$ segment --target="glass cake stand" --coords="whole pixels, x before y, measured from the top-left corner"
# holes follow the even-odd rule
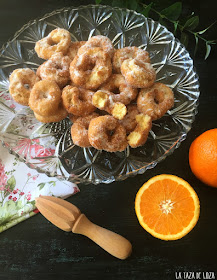
[[[55,11],[31,22],[23,26],[7,44],[2,49],[0,55],[0,138],[4,146],[22,161],[39,172],[65,180],[76,182],[99,184],[97,183],[110,183],[114,181],[123,180],[130,176],[143,173],[148,169],[155,167],[157,163],[163,160],[175,150],[186,137],[197,112],[199,93],[199,86],[198,77],[193,66],[193,62],[185,48],[165,27],[149,18],[130,10],[98,5],[90,5],[76,8],[70,7]],[[73,144],[70,133],[71,122],[68,118],[58,123],[43,124],[36,120],[30,108],[19,105],[12,100],[8,91],[9,82],[8,78],[13,69],[26,67],[36,70],[43,60],[37,57],[34,49],[35,43],[57,27],[69,30],[73,41],[85,41],[92,36],[101,34],[109,37],[112,41],[115,48],[121,48],[127,46],[137,46],[148,51],[151,58],[151,62],[157,73],[157,81],[164,83],[173,89],[175,97],[175,106],[167,112],[165,116],[154,122],[147,141],[145,145],[136,149],[128,148],[124,152],[110,153],[90,148],[81,148]]]

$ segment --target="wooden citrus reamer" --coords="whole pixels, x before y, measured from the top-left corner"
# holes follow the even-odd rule
[[[132,246],[130,242],[125,238],[111,231],[97,225],[93,223],[83,214],[80,211],[76,206],[62,199],[54,197],[46,196],[41,196],[36,199],[36,206],[43,216],[56,226],[65,231],[71,231],[75,233],[81,234],[86,236],[92,240],[106,251],[112,255],[120,259],[125,259],[131,254],[132,250]]]

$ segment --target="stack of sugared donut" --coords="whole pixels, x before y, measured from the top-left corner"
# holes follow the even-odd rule
[[[109,38],[100,35],[91,37],[88,41],[72,42],[70,34],[67,30],[57,28],[35,44],[35,50],[39,57],[46,60],[35,72],[27,68],[14,70],[10,77],[10,93],[16,102],[28,106],[32,109],[37,120],[45,123],[61,121],[68,116],[73,123],[71,129],[71,136],[74,144],[83,147],[90,147],[111,152],[122,151],[129,145],[134,148],[145,144],[152,125],[152,121],[162,117],[174,104],[174,96],[172,90],[162,83],[155,83],[156,75],[155,71],[151,64],[148,52],[137,47],[127,47],[115,50]]]

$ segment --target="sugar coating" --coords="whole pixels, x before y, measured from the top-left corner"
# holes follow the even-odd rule
[[[66,54],[69,48],[71,42],[71,38],[70,33],[66,30],[59,28],[57,28],[52,31],[47,36],[40,40],[36,42],[35,49],[36,52],[38,56],[44,59],[49,59],[54,53],[59,52]]]
[[[127,84],[122,74],[113,74],[107,82],[101,87],[100,86],[100,90],[107,91],[111,92],[110,93],[109,95],[112,100],[112,102],[120,102],[126,105],[128,104],[136,98],[138,93],[137,89],[134,88]],[[117,89],[118,91],[118,93],[114,93]]]
[[[155,81],[156,77],[156,74],[154,69],[150,63],[143,62],[136,59],[127,59],[122,63],[121,68],[121,72],[125,78],[127,83],[134,87],[143,88],[147,88],[153,85]]]
[[[15,69],[11,74],[9,78],[10,83],[9,87],[9,91],[14,100],[18,103],[27,106],[29,102],[30,93],[34,85],[40,79],[36,76],[35,72],[28,68],[22,68],[20,69]]]
[[[150,88],[146,89],[142,89],[139,94],[137,101],[137,105],[139,110],[141,113],[149,115],[152,119],[153,120],[155,120],[162,117],[174,104],[174,96],[173,92],[170,88],[165,85],[161,83],[156,83]]]
[[[121,66],[123,62],[127,59],[138,59],[139,61],[146,62],[150,63],[150,60],[148,52],[142,49],[132,46],[134,47],[127,47],[120,49],[116,50],[113,59],[113,66],[116,73],[121,73]]]
[[[89,125],[91,120],[99,116],[96,112],[93,113],[85,117],[79,117],[73,124],[71,128],[71,136],[73,141],[75,145],[77,145],[81,147],[90,147],[91,145],[89,141],[88,135],[88,131]]]
[[[124,128],[116,119],[111,116],[105,115],[107,116],[100,116],[92,120],[91,121],[89,126],[88,135],[89,140],[91,145],[97,149],[101,149],[110,152],[123,151],[127,146],[126,132]],[[112,135],[109,133],[113,131]]]
[[[41,80],[35,84],[30,94],[29,103],[30,108],[38,115],[45,117],[51,116],[55,116],[56,117],[56,113],[60,105],[61,99],[61,91],[59,87],[55,81],[51,80]],[[65,108],[63,111],[63,106],[60,112],[64,111],[65,112]]]
[[[95,90],[103,83],[108,79],[111,74],[112,70],[111,60],[110,60],[109,56],[98,47],[94,48],[85,48],[85,52],[82,52],[79,54],[81,47],[78,51],[78,53],[70,64],[70,75],[71,79],[76,86],[83,87],[87,89],[91,89]],[[84,47],[86,45],[86,44],[82,46]]]
[[[91,37],[79,50],[78,52],[79,56],[82,52],[84,52],[88,49],[92,49],[97,47],[102,49],[105,53],[109,55],[110,58],[112,58],[114,53],[114,49],[113,45],[111,41],[108,37],[100,35],[99,35]]]
[[[93,92],[90,92],[92,91],[81,88],[79,88],[72,86],[69,85],[64,88],[62,92],[62,96],[63,104],[67,111],[72,114],[78,116],[85,116],[95,111],[96,107],[92,105],[92,98]]]
[[[37,73],[40,78],[46,80],[46,79],[51,80],[53,80],[61,87],[65,86],[69,80],[70,76],[69,74],[70,58],[67,56],[63,56],[63,54],[58,52],[51,56],[51,58],[45,62],[38,68]]]
[[[73,114],[72,118],[75,125],[71,132],[74,144],[84,147],[92,146],[98,149],[102,149],[110,152],[123,151],[128,144],[133,148],[143,145],[147,139],[153,117],[153,111],[156,116],[159,110],[161,114],[173,105],[174,98],[168,90],[157,88],[150,92],[145,92],[147,88],[152,87],[155,80],[156,74],[150,63],[150,59],[147,52],[137,47],[128,47],[121,49],[115,51],[111,41],[107,37],[100,35],[91,37],[87,42],[71,42],[70,33],[66,30],[60,28],[56,28],[47,36],[36,43],[35,49],[39,57],[47,59],[38,69],[35,83],[38,82],[39,77],[43,80],[55,81],[57,85],[52,86],[52,90],[45,87],[43,89],[35,87],[33,92],[37,92],[35,101],[33,102],[31,97],[30,107],[34,110],[35,117],[40,121],[47,122],[58,121],[65,117],[68,113]],[[31,92],[34,85],[26,81],[21,81],[15,74],[13,79],[15,91],[14,96],[21,97],[19,91],[25,89]],[[97,116],[88,122],[84,119],[92,115],[96,108],[102,109],[101,114],[111,114],[103,116]],[[18,69],[17,73],[21,73],[25,76],[22,69]],[[31,68],[25,71],[30,77]],[[57,86],[60,94],[54,95]],[[161,110],[162,103],[167,105]],[[142,88],[138,98],[137,97],[139,89]],[[112,75],[112,69],[116,73]]]
[[[80,47],[86,43],[85,41],[79,41],[75,42],[71,42],[67,53],[65,54],[70,57],[71,60],[73,60],[77,54],[78,51]]]

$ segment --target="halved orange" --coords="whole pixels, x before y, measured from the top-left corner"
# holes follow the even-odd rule
[[[181,238],[191,231],[198,221],[200,210],[200,205],[198,197],[193,188],[185,180],[173,175],[162,174],[154,177],[145,183],[143,185],[139,190],[136,196],[135,203],[135,209],[139,222],[143,228],[155,237],[164,240],[175,240]]]

